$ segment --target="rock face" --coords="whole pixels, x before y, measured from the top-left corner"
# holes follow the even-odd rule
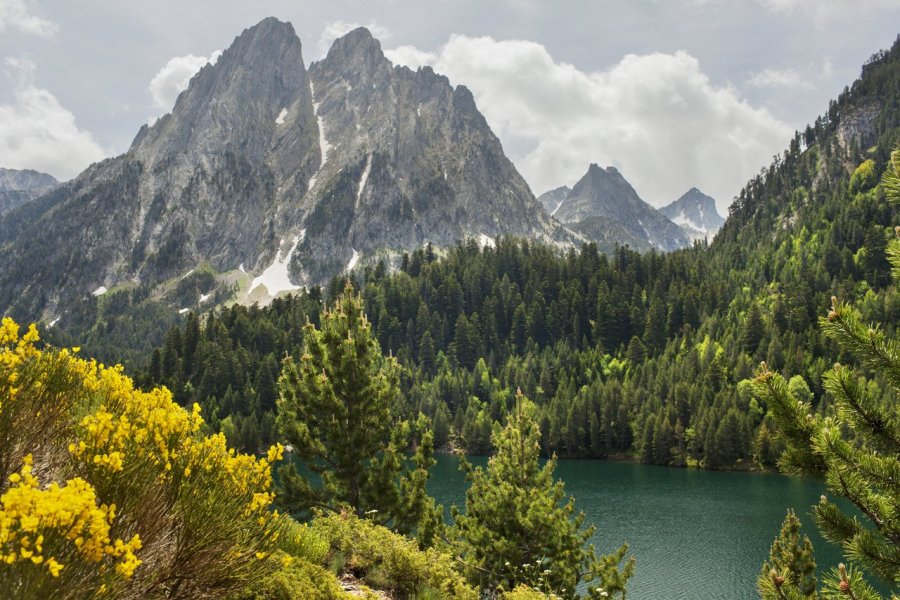
[[[32,170],[20,170],[0,168],[0,216],[15,209],[57,185],[58,181],[51,175]]]
[[[336,40],[325,59],[310,66],[315,112],[319,123],[322,161],[301,216],[307,232],[298,249],[298,278],[315,281],[341,270],[358,254],[364,259],[395,249],[413,249],[429,241],[442,247],[465,238],[509,234],[542,238],[552,235],[553,227],[478,110],[470,91],[461,85],[453,89],[448,80],[427,67],[414,72],[405,67],[394,67],[385,57],[377,40],[361,27]]]
[[[270,298],[280,291],[322,282],[352,266],[391,257],[429,241],[442,246],[470,237],[516,234],[551,241],[565,239],[566,233],[547,216],[509,160],[474,103],[471,92],[426,68],[416,71],[392,66],[368,31],[360,28],[337,40],[325,59],[305,69],[299,40],[291,25],[270,17],[240,34],[214,65],[203,66],[177,100],[174,109],[151,126],[142,127],[126,154],[95,164],[41,199],[41,209],[22,234],[0,248],[0,309],[26,319],[61,317],[72,301],[121,286],[159,287],[201,267],[243,283],[239,300]]]
[[[546,192],[538,197],[538,200],[549,215],[554,216],[561,206],[572,190],[567,186],[562,186]]]
[[[684,231],[639,197],[635,190],[614,167],[601,168],[595,164],[591,164],[586,174],[558,204],[553,216],[570,229],[597,243],[601,250],[608,251],[616,245],[628,245],[639,251],[654,249],[668,251],[689,245],[691,241]]]
[[[714,199],[696,188],[692,188],[677,200],[658,210],[665,216],[678,225],[694,240],[711,239],[724,223],[725,219],[718,214]]]

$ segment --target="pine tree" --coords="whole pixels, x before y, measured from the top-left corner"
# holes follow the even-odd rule
[[[900,415],[895,394],[900,391],[900,345],[878,326],[864,325],[851,305],[833,298],[831,310],[819,323],[825,332],[843,350],[855,356],[865,369],[893,388],[894,394],[881,398],[873,398],[865,381],[851,368],[837,363],[823,378],[825,389],[834,398],[835,415],[824,418],[813,414],[811,403],[793,397],[783,377],[769,371],[764,362],[755,382],[756,388],[766,399],[788,448],[779,463],[788,472],[822,475],[830,491],[849,499],[865,516],[866,523],[847,515],[834,503],[823,496],[815,510],[817,523],[825,538],[842,546],[846,558],[892,586],[900,585]],[[859,571],[840,566],[826,581],[826,588],[860,599],[877,598],[878,594],[863,580]],[[892,159],[884,180],[885,194],[894,202],[900,202],[900,150],[892,152]],[[898,227],[898,238],[891,242],[888,251],[896,279],[900,274],[900,231]]]
[[[399,402],[398,366],[395,360],[383,356],[363,310],[362,300],[348,285],[333,307],[323,312],[319,329],[309,322],[305,327],[303,348],[299,360],[286,359],[280,376],[277,427],[303,469],[298,471],[293,461],[281,468],[281,502],[296,515],[307,515],[314,509],[336,512],[348,507],[361,517],[366,517],[404,533],[416,527],[426,530],[435,523],[422,523],[437,518],[432,499],[424,493],[428,470],[434,462],[432,432],[425,429],[425,418],[419,419],[415,425],[397,418],[394,411]],[[418,443],[411,469],[407,467],[403,452],[416,434]]]
[[[757,581],[757,588],[762,600],[812,600],[816,598],[816,565],[813,554],[813,547],[808,537],[800,534],[801,522],[790,508],[785,518],[779,535],[775,540],[770,551],[769,560],[764,563]]]
[[[470,580],[487,594],[500,590],[511,590],[522,584],[567,598],[575,597],[578,583],[587,583],[589,597],[604,598],[625,597],[625,585],[633,570],[633,559],[621,565],[627,551],[627,545],[610,555],[596,558],[593,547],[585,544],[595,528],[583,526],[584,513],[575,514],[574,499],[566,501],[563,483],[552,478],[556,460],[552,457],[542,468],[539,463],[540,433],[535,417],[536,407],[518,392],[516,405],[504,428],[496,430],[492,438],[495,452],[486,469],[474,468],[463,460],[470,486],[466,494],[466,512],[462,515],[455,506],[452,510],[455,523],[451,535]]]
[[[741,345],[745,352],[751,354],[755,353],[764,335],[764,326],[758,305],[754,303],[748,311],[744,324],[741,337]]]

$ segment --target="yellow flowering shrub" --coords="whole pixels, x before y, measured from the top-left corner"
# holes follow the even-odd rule
[[[29,454],[21,471],[10,476],[11,486],[0,498],[0,572],[14,571],[20,562],[35,576],[27,578],[27,587],[49,593],[54,589],[63,588],[73,591],[94,578],[95,588],[104,587],[111,592],[116,589],[114,580],[130,578],[141,562],[134,553],[141,548],[140,536],[134,535],[129,542],[110,538],[110,528],[115,516],[115,506],[98,505],[94,489],[81,478],[74,478],[61,487],[57,482],[42,490],[32,471],[31,458]],[[12,585],[26,580],[14,577],[5,578]],[[19,598],[23,590],[15,588],[8,591]],[[57,582],[52,579],[58,579],[64,571],[66,576]]]
[[[109,368],[76,356],[77,350],[40,350],[34,326],[21,338],[16,323],[4,318],[0,327],[0,463],[2,502],[0,515],[0,579],[18,591],[7,597],[44,597],[34,585],[55,585],[53,597],[113,596],[118,597],[200,597],[221,595],[263,578],[283,566],[275,553],[288,520],[269,508],[273,499],[270,465],[282,457],[283,448],[275,446],[261,459],[228,449],[223,435],[203,435],[199,405],[188,411],[174,403],[167,388],[139,391],[119,367]],[[82,577],[80,592],[65,591],[60,581],[69,572]]]

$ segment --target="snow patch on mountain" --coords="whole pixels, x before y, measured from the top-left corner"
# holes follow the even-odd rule
[[[677,215],[671,219],[675,224],[695,231],[705,235],[708,233],[708,229],[705,227],[696,223],[686,216],[683,210]],[[702,216],[702,209],[701,214]]]
[[[346,271],[349,272],[353,270],[357,264],[360,258],[360,253],[356,250],[351,248],[353,253],[351,258],[346,267]]]
[[[369,153],[365,167],[362,174],[360,178],[356,199],[356,208],[358,209],[361,199],[362,194],[366,184],[371,171],[373,155]]]
[[[278,252],[269,266],[258,276],[254,279],[249,288],[247,295],[251,295],[260,286],[264,286],[268,296],[273,297],[280,293],[300,289],[300,286],[295,285],[290,281],[289,266],[291,258],[298,245],[305,235],[305,230],[301,230],[300,235],[293,237],[291,246],[287,253]]]

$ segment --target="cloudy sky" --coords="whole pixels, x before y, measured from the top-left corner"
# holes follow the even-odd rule
[[[827,103],[858,76],[861,64],[875,51],[889,47],[900,32],[900,0],[362,0],[233,2],[222,0],[127,2],[107,0],[0,0],[0,166],[37,169],[70,179],[93,161],[124,152],[141,125],[168,111],[195,71],[225,48],[241,30],[270,15],[292,22],[302,40],[306,62],[323,58],[333,38],[360,24],[370,27],[391,60],[414,68],[428,63],[455,83],[468,86],[507,152],[536,193],[578,180],[591,162],[616,166],[646,200],[659,207],[694,185],[717,198],[722,213],[745,181],[785,147],[790,137],[827,108]]]

